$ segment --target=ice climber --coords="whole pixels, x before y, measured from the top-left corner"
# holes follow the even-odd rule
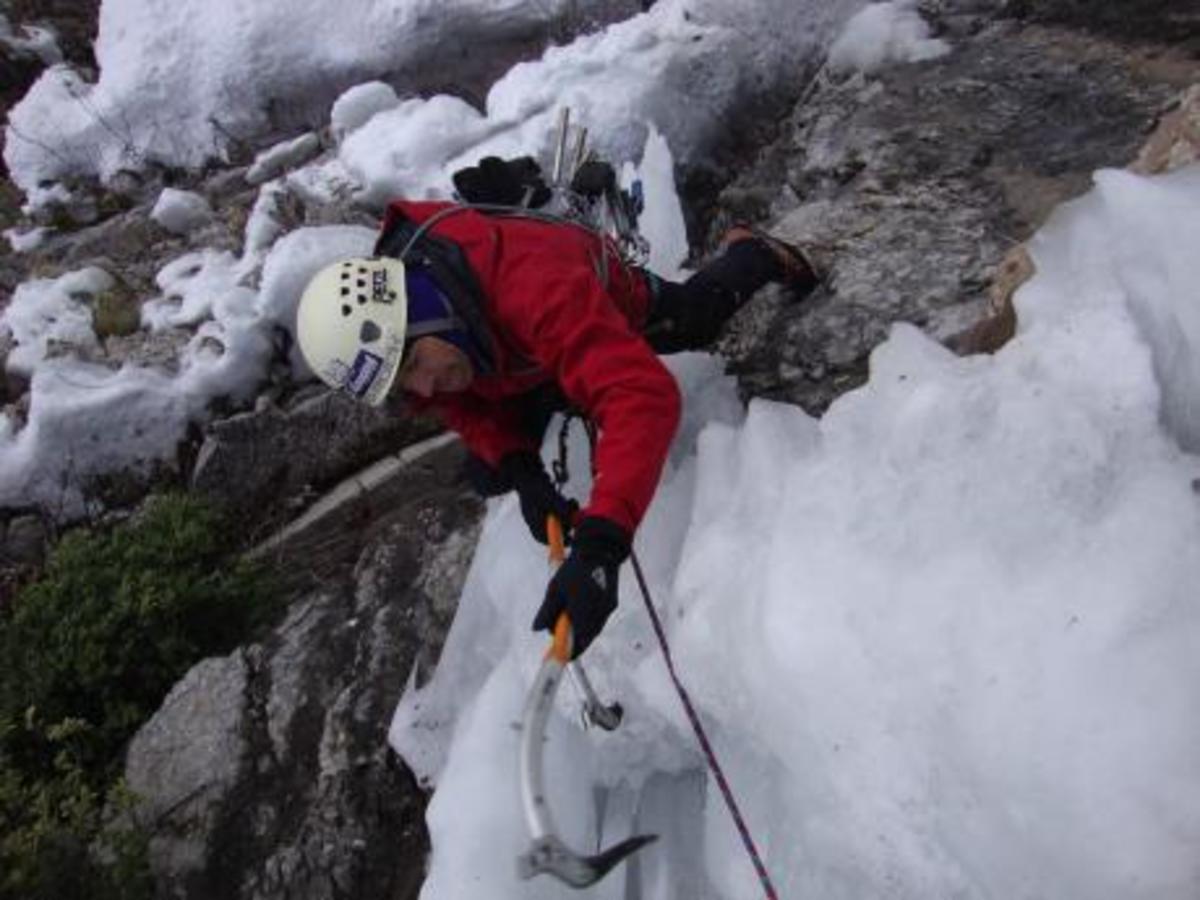
[[[624,264],[612,243],[581,227],[518,214],[496,215],[448,203],[395,201],[389,206],[372,257],[341,260],[319,271],[305,289],[298,308],[297,341],[306,361],[324,382],[364,402],[432,412],[463,438],[471,456],[472,481],[486,496],[516,490],[525,522],[536,539],[545,542],[548,514],[573,524],[569,555],[551,579],[532,627],[549,630],[564,609],[572,623],[575,656],[587,649],[617,606],[617,573],[656,488],[680,414],[680,390],[657,355],[706,347],[749,296],[772,280],[803,297],[817,285],[815,270],[801,250],[747,227],[731,228],[717,257],[682,284]],[[592,492],[582,510],[558,492],[542,464],[538,449],[552,413],[570,407],[586,416],[597,428]]]

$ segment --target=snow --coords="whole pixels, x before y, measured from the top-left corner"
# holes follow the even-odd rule
[[[334,103],[330,115],[330,128],[335,141],[340,142],[345,136],[366,124],[374,115],[394,108],[399,105],[400,101],[395,91],[390,85],[376,81],[354,86],[341,95]]]
[[[14,342],[5,370],[31,379],[28,422],[18,430],[11,411],[0,414],[0,506],[40,505],[51,516],[74,520],[90,510],[86,487],[93,479],[125,470],[146,475],[174,461],[177,446],[189,422],[205,418],[210,400],[224,396],[241,403],[251,399],[272,354],[269,325],[256,313],[257,293],[239,285],[237,262],[231,254],[207,250],[181,257],[162,269],[156,280],[164,295],[143,304],[143,319],[150,329],[201,323],[181,352],[178,374],[127,364],[115,371],[86,361],[100,346],[92,324],[92,307],[98,296],[116,285],[111,275],[96,267],[71,272],[55,279],[39,279],[19,284],[0,324]]]
[[[327,3],[310,0],[283,5],[165,0],[107,0],[102,4],[96,50],[101,77],[91,85],[65,66],[50,68],[10,112],[5,158],[14,182],[31,198],[38,184],[93,174],[107,181],[122,169],[139,169],[150,161],[193,169],[224,155],[230,138],[323,119],[338,93],[384,70],[412,74],[460,57],[463,46],[479,57],[516,36],[544,33],[548,22],[586,20],[590,5],[564,0],[533,4],[499,0],[372,0],[350,15],[330,16]],[[647,13],[548,50],[540,60],[515,67],[489,91],[485,118],[444,97],[430,98],[428,111],[405,101],[414,126],[430,125],[449,171],[489,154],[504,155],[546,144],[561,105],[572,105],[593,130],[597,152],[606,159],[632,159],[644,144],[648,121],[656,124],[682,162],[702,157],[728,131],[725,123],[743,102],[791,79],[862,0],[843,0],[811,7],[788,0],[752,0],[733,9],[718,0],[659,0]],[[416,156],[416,171],[393,182],[407,188],[419,181],[435,152],[420,150],[416,133],[400,131],[399,169]],[[381,181],[379,161],[388,153],[359,141],[342,162],[361,178]],[[359,133],[390,113],[382,110],[353,131]],[[392,135],[375,126],[387,146],[396,145]],[[392,127],[403,128],[404,118],[391,117]],[[779,35],[803,35],[783,42]]]
[[[179,257],[160,270],[155,280],[163,295],[146,302],[142,307],[142,323],[152,330],[196,324],[212,315],[215,305],[227,294],[236,291],[238,278],[236,257],[229,253],[205,249]]]
[[[647,138],[639,171],[629,162],[622,173],[622,186],[628,190],[635,183],[640,182],[645,206],[638,220],[639,231],[645,236],[650,236],[651,252],[648,262],[649,269],[664,278],[681,281],[685,274],[682,266],[689,253],[684,217],[674,178],[674,159],[666,139],[651,125]]]
[[[690,417],[636,545],[677,661],[782,896],[1188,898],[1200,888],[1195,849],[1200,841],[1200,603],[1199,458],[1183,450],[1196,409],[1195,261],[1188,243],[1200,204],[1200,166],[1156,178],[1105,170],[1089,195],[1059,210],[1031,244],[1039,273],[1017,294],[1020,333],[994,357],[959,358],[904,324],[872,355],[869,384],[839,399],[819,421],[790,406],[755,400],[744,416],[715,359],[676,359]],[[426,686],[406,692],[392,724],[391,742],[424,780],[437,786],[427,814],[434,848],[422,900],[464,896],[482,882],[494,898],[570,896],[553,880],[517,881],[513,858],[527,847],[517,794],[516,722],[545,640],[526,631],[548,571],[511,497],[493,502],[441,663]],[[756,879],[679,709],[627,566],[620,609],[583,661],[601,696],[621,699],[627,720],[615,734],[579,729],[577,697],[565,686],[547,743],[549,796],[564,837],[587,852],[653,826],[662,840],[594,890],[598,897],[755,897]],[[586,471],[582,443],[575,440],[574,472]]]
[[[8,241],[13,251],[17,253],[25,253],[33,250],[42,244],[50,229],[46,227],[34,227],[23,231],[17,228],[9,228],[4,231],[4,236]]]
[[[345,137],[339,149],[339,161],[354,182],[363,186],[360,195],[363,202],[379,205],[396,196],[420,199],[428,197],[446,197],[450,183],[449,174],[458,167],[449,162],[478,146],[488,129],[485,118],[465,101],[445,95],[438,95],[428,100],[410,99],[391,109],[375,115],[364,126]]]
[[[482,56],[514,40],[533,37],[568,15],[585,15],[592,4],[566,0],[520,3],[509,0],[372,0],[348,10],[333,9],[323,0],[298,0],[285,4],[246,4],[236,0],[106,0],[101,4],[95,52],[100,74],[96,84],[88,84],[63,66],[48,70],[10,114],[5,156],[13,181],[27,193],[39,182],[87,173],[108,179],[123,167],[139,167],[146,159],[191,169],[224,155],[231,136],[237,139],[290,123],[320,121],[339,92],[382,71],[402,71],[410,77],[467,47]]]
[[[207,200],[202,196],[194,192],[165,187],[161,192],[150,214],[151,219],[167,230],[175,234],[183,235],[205,224],[212,218],[213,212]]]
[[[96,297],[115,285],[112,276],[98,268],[90,267],[52,279],[36,279],[18,285],[11,300],[0,321],[15,343],[7,358],[6,369],[28,377],[46,357],[52,342],[86,349],[96,345],[97,339],[93,329],[91,305]]]
[[[61,50],[58,46],[56,34],[50,29],[29,25],[21,25],[18,32],[13,30],[8,18],[0,13],[0,43],[18,55],[34,55],[47,65],[61,63],[63,59]]]
[[[942,56],[950,51],[949,43],[930,37],[930,29],[918,12],[916,0],[890,0],[890,2],[873,3],[854,16],[831,46],[827,58],[829,67],[835,71],[859,71],[871,73],[891,63],[913,62],[932,59]]]

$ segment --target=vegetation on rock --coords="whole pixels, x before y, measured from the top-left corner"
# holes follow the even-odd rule
[[[277,604],[268,574],[234,557],[236,537],[216,509],[190,496],[169,495],[154,498],[132,521],[111,530],[83,529],[68,535],[54,550],[42,578],[26,587],[0,618],[0,642],[6,664],[0,672],[0,898],[131,898],[149,895],[143,836],[123,813],[131,804],[119,778],[126,743],[157,708],[173,684],[200,658],[232,650],[269,619]]]

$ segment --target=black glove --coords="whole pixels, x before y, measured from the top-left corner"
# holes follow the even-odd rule
[[[568,534],[579,506],[577,502],[563,497],[553,485],[538,455],[530,451],[518,451],[505,456],[500,463],[500,473],[518,493],[522,515],[534,539],[543,544],[547,543],[546,524],[549,515],[555,515],[563,526],[564,537]]]
[[[630,553],[630,537],[623,528],[608,520],[598,517],[585,517],[575,526],[573,550],[551,579],[542,604],[533,622],[533,630],[553,630],[560,614],[567,612],[573,632],[572,660],[583,653],[598,635],[618,603],[618,570]]]
[[[452,180],[459,196],[466,202],[471,203],[520,206],[528,193],[530,207],[535,208],[545,204],[550,198],[550,190],[546,185],[539,166],[532,157],[521,157],[506,161],[496,157],[484,157],[477,166],[464,168],[452,174]]]

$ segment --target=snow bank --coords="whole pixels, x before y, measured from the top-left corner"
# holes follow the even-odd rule
[[[52,230],[46,227],[34,227],[27,230],[12,228],[6,229],[3,233],[13,251],[17,253],[25,253],[33,250],[42,244],[46,236]]]
[[[15,344],[7,356],[6,369],[28,377],[47,356],[52,343],[88,349],[97,346],[97,338],[92,325],[92,304],[96,297],[114,285],[113,277],[99,268],[90,267],[52,279],[37,279],[18,285],[8,306],[0,317],[0,327],[10,335]]]
[[[195,331],[179,353],[177,373],[127,363],[117,371],[85,361],[100,354],[91,313],[98,297],[115,285],[111,276],[95,267],[19,285],[0,323],[15,343],[6,361],[7,370],[30,378],[30,405],[25,425],[19,429],[11,411],[0,415],[0,506],[38,505],[55,518],[74,519],[88,512],[88,492],[96,479],[124,471],[147,476],[158,466],[173,466],[177,447],[189,422],[203,420],[214,397],[228,397],[239,403],[250,399],[261,382],[272,353],[272,321],[259,313],[258,293],[240,284],[248,263],[228,253],[206,250],[185,255],[163,267],[155,279],[163,293],[142,305],[143,324],[151,330],[195,325]]]
[[[1192,898],[1200,887],[1195,850],[1200,841],[1200,617],[1200,507],[1194,487],[1200,460],[1180,449],[1177,407],[1195,410],[1194,255],[1186,244],[1200,201],[1200,166],[1156,179],[1105,171],[1093,192],[1058,212],[1032,243],[1039,273],[1016,297],[1021,323],[1017,339],[993,357],[959,358],[905,325],[873,354],[869,384],[837,401],[819,422],[792,407],[756,401],[743,420],[714,362],[678,361],[689,417],[637,545],[682,671],[783,896]],[[546,564],[510,499],[494,501],[442,661],[428,686],[407,693],[392,724],[392,743],[437,790],[427,813],[434,850],[422,900],[464,896],[482,882],[494,898],[567,897],[570,891],[547,879],[518,883],[512,862],[525,834],[516,793],[515,722],[544,641],[526,632],[546,579]],[[578,731],[576,700],[567,686],[547,747],[549,794],[566,837],[587,851],[653,825],[663,839],[594,890],[600,897],[753,897],[756,880],[712,783],[700,789],[702,765],[670,688],[627,566],[620,610],[584,660],[600,694],[623,701],[628,720],[616,734]],[[723,395],[733,407],[704,408]]]
[[[460,56],[458,47],[471,46],[475,54],[567,15],[582,21],[589,7],[562,0],[532,5],[493,0],[459,0],[449,3],[373,0],[351,15],[329,15],[327,4],[308,0],[283,7],[156,0],[109,0],[102,6],[97,52],[102,77],[92,86],[64,66],[48,71],[11,112],[5,158],[15,182],[30,196],[38,183],[91,173],[106,178],[151,159],[191,168],[222,154],[228,135],[249,136],[269,126],[267,108],[281,121],[314,123],[341,90],[379,72],[406,70]],[[660,0],[647,13],[547,51],[541,61],[516,67],[489,91],[486,117],[447,97],[408,101],[399,116],[380,85],[344,97],[333,124],[336,135],[369,132],[341,151],[341,165],[353,180],[377,183],[394,168],[388,191],[426,189],[430,165],[450,171],[490,153],[505,156],[547,148],[560,106],[571,105],[591,130],[600,156],[615,160],[633,159],[653,121],[684,164],[705,155],[746,101],[785,85],[798,92],[800,74],[836,26],[863,3],[856,0],[809,5],[785,0],[755,0],[732,7],[718,0]],[[428,127],[434,139],[428,148],[405,136],[405,124]],[[227,28],[207,27],[217,21],[233,23]]]
[[[835,71],[851,71],[874,72],[888,64],[928,60],[942,56],[950,51],[949,43],[930,37],[930,29],[917,10],[916,0],[890,0],[868,6],[852,18],[831,46],[828,55],[828,66]]]
[[[374,115],[394,108],[399,105],[400,101],[394,89],[389,85],[377,81],[356,85],[345,92],[334,102],[330,115],[330,128],[335,141],[340,142],[346,135],[362,126]]]
[[[95,51],[101,77],[89,85],[63,66],[48,70],[10,114],[5,159],[15,183],[28,192],[40,181],[90,173],[105,178],[150,158],[174,166],[197,167],[210,158],[222,156],[230,134],[241,139],[280,124],[318,121],[340,90],[382,72],[415,71],[445,58],[459,59],[458,47],[468,46],[481,55],[520,36],[530,37],[568,13],[585,15],[592,4],[561,0],[532,3],[490,0],[370,0],[349,10],[333,9],[323,0],[296,0],[287,4],[247,4],[232,0],[106,0],[101,6]]]
[[[287,181],[303,195],[324,201],[350,191],[366,203],[381,204],[392,197],[449,198],[452,172],[488,156],[534,155],[549,169],[560,111],[570,107],[574,126],[588,129],[588,143],[600,157],[617,163],[640,160],[651,128],[663,135],[675,160],[685,166],[704,158],[727,133],[739,110],[773,90],[789,87],[837,24],[862,3],[849,0],[815,7],[776,0],[755,0],[732,11],[723,3],[660,0],[649,12],[548,51],[538,60],[517,65],[490,89],[484,113],[449,95],[406,100],[377,112],[343,133],[336,160],[291,175]],[[799,43],[779,41],[780,34],[803,35]],[[372,95],[386,108],[386,96],[372,88]]]

